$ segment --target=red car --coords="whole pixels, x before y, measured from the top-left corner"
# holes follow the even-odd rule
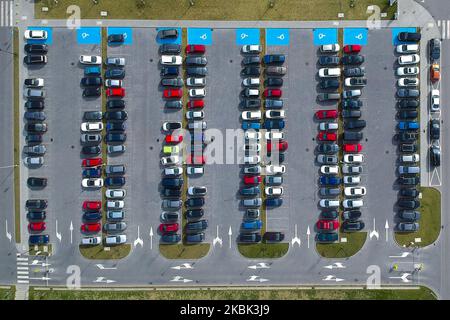
[[[82,162],[82,166],[85,167],[94,167],[102,165],[102,158],[93,158],[89,159],[83,159]]]
[[[164,99],[165,98],[181,98],[183,94],[182,89],[165,89],[163,92]]]
[[[189,109],[204,108],[204,100],[192,100],[187,103],[187,108]]]
[[[360,52],[362,48],[361,45],[346,45],[345,47],[344,45],[344,49],[343,47],[345,53],[358,53]]]
[[[44,222],[36,222],[34,223],[29,223],[29,226],[28,224],[29,231],[44,231],[46,228],[46,223]]]
[[[264,97],[281,97],[282,95],[282,90],[278,89],[265,89],[264,92]]]
[[[324,131],[320,131],[317,136],[317,139],[320,141],[336,141],[337,139],[337,135],[334,133],[332,133]]]
[[[165,140],[166,143],[179,143],[183,141],[183,136],[181,135],[175,135],[171,134],[173,135],[166,135]]]
[[[179,228],[179,224],[177,223],[170,223],[166,224],[160,224],[159,229],[159,230],[161,233],[172,232],[177,232]]]
[[[99,223],[87,223],[81,225],[81,232],[88,233],[96,233],[101,231],[101,224]]]
[[[83,210],[90,210],[95,211],[100,210],[102,206],[102,202],[100,201],[90,201],[88,200],[83,202],[83,207],[82,205]]]
[[[315,113],[315,114],[318,119],[334,119],[338,118],[338,114],[337,110],[320,110]]]
[[[277,143],[271,143],[271,141],[269,140],[266,147],[267,151],[268,152],[272,152],[272,150],[274,150],[282,152],[286,151],[288,147],[288,145],[287,141],[282,140]]]
[[[360,144],[344,144],[343,147],[343,151],[346,152],[353,153],[357,153],[361,151],[362,151],[362,145]]]
[[[244,184],[260,184],[262,180],[261,176],[244,176]]]
[[[337,220],[319,220],[316,224],[317,229],[323,231],[331,231],[335,230],[339,228],[339,221]]]
[[[106,91],[106,95],[109,97],[125,97],[125,89],[123,88],[108,88]]]
[[[189,54],[204,54],[206,50],[206,49],[205,45],[187,45],[186,48],[186,53]]]
[[[198,156],[190,155],[190,156],[186,158],[186,164],[196,164],[200,165],[201,164],[205,164],[206,162],[206,158],[203,156]]]

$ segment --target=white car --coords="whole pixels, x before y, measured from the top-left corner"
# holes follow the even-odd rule
[[[335,53],[339,51],[340,49],[340,45],[338,44],[328,44],[324,45],[321,45],[320,47],[320,51],[324,53]]]
[[[398,45],[396,48],[397,53],[415,53],[419,51],[419,45],[415,44],[405,44],[401,45]]]
[[[202,89],[190,89],[189,92],[189,97],[194,98],[203,98],[206,94],[206,93],[205,89],[201,88]]]
[[[343,200],[342,204],[345,209],[357,208],[361,208],[364,205],[363,200],[359,199],[346,199],[344,200]]]
[[[106,197],[106,198],[111,199],[121,199],[125,198],[126,194],[126,190],[122,189],[107,189],[105,193]]]
[[[362,167],[363,166],[358,166],[345,164],[342,168],[342,172],[345,174],[361,174],[363,170]]]
[[[243,120],[260,120],[262,115],[261,112],[262,111],[246,111],[242,112],[242,116],[241,114]]]
[[[401,158],[401,162],[406,163],[415,163],[419,162],[420,159],[419,154],[410,154],[408,155],[402,155]]]
[[[32,39],[35,40],[44,40],[48,38],[48,34],[47,31],[43,30],[26,30],[24,33],[24,38],[28,40]]]
[[[188,77],[186,81],[187,86],[200,87],[204,87],[206,84],[206,78],[202,78]]]
[[[242,82],[243,86],[248,87],[256,87],[260,85],[260,79],[258,78],[244,78]]]
[[[323,131],[338,130],[338,123],[334,122],[321,122],[319,125],[319,130]]]
[[[25,80],[25,83],[27,87],[36,88],[40,87],[44,87],[44,79],[42,78],[33,78]]]
[[[285,111],[283,110],[267,110],[265,113],[265,117],[268,119],[281,119],[285,118]]]
[[[279,196],[283,195],[284,189],[283,191],[283,187],[265,187],[265,194],[268,196]]]
[[[24,164],[27,165],[33,166],[38,165],[43,165],[44,163],[44,157],[27,157],[25,158],[24,159]]]
[[[266,174],[272,175],[277,174],[284,174],[286,171],[286,166],[284,165],[269,165],[265,167],[265,170]]]
[[[107,202],[106,200],[106,205],[107,209],[123,209],[124,207],[124,201],[122,200],[108,200]]]
[[[86,179],[82,179],[82,186],[85,188],[99,188],[103,186],[103,179],[99,178],[84,178]]]
[[[252,89],[246,88],[244,91],[244,95],[247,97],[251,97],[255,98],[259,97],[260,91],[259,93],[259,89]]]
[[[79,57],[79,61],[81,64],[85,64],[98,65],[102,64],[102,59],[100,56],[82,55]]]
[[[82,237],[81,244],[84,245],[96,245],[101,244],[101,237],[84,237],[83,239]]]
[[[440,110],[440,91],[437,89],[433,89],[430,96],[430,107],[432,112],[436,112]]]
[[[341,69],[339,68],[320,68],[318,73],[320,78],[327,77],[340,77],[341,73]]]
[[[182,57],[177,55],[162,55],[160,61],[161,64],[164,65],[174,65],[178,66],[182,64]]]
[[[123,82],[122,80],[114,79],[106,79],[105,82],[105,86],[108,87],[114,87],[118,88],[123,86]]]
[[[255,53],[253,54],[260,53],[262,49],[263,48],[259,45],[244,45],[242,48],[242,52],[245,53]]]
[[[180,163],[180,159],[179,156],[177,156],[173,155],[175,156],[162,157],[161,160],[161,164],[164,165],[171,165],[178,164]]]
[[[344,163],[352,164],[356,163],[356,164],[364,162],[364,156],[361,154],[345,154],[344,157]]]
[[[103,123],[101,122],[85,122],[81,124],[81,131],[84,132],[95,132],[102,131],[103,129]]]
[[[122,244],[126,243],[127,239],[126,235],[122,235],[124,234],[120,235],[108,236],[105,238],[105,244],[108,245],[115,245]]]
[[[325,208],[338,208],[339,206],[339,200],[321,199],[319,203],[320,207]]]
[[[361,181],[361,180],[360,176],[344,176],[343,180],[345,185],[355,185],[360,183]]]
[[[399,87],[415,86],[419,86],[419,79],[417,78],[402,78],[398,79],[397,83]]]
[[[396,71],[397,76],[403,76],[414,75],[418,75],[419,73],[420,72],[418,67],[398,67]]]
[[[284,133],[285,132],[275,131],[269,131],[265,133],[265,139],[268,140],[283,140],[285,136]]]
[[[204,167],[202,166],[195,167],[193,166],[188,166],[186,170],[187,174],[190,175],[197,175],[204,174]]]
[[[398,63],[401,65],[405,65],[416,64],[420,62],[420,56],[417,54],[413,54],[411,55],[403,55],[399,57],[398,58]]]
[[[204,112],[202,111],[190,111],[186,112],[186,119],[191,120],[200,120],[204,118]]]
[[[322,174],[338,174],[339,172],[339,167],[335,165],[322,165],[320,169],[320,170]]]
[[[168,131],[180,129],[182,128],[182,123],[180,122],[172,122],[168,121],[163,123],[162,127],[164,131]]]
[[[357,197],[366,195],[366,188],[364,187],[345,187],[344,189],[344,193],[346,196],[350,196]]]
[[[259,163],[261,159],[260,160],[260,156],[245,156],[243,160],[244,162],[244,164],[257,164]]]
[[[165,168],[164,171],[164,175],[167,176],[178,176],[182,174],[183,174],[183,169],[180,165],[180,167],[175,167]]]
[[[261,133],[259,132],[254,131],[250,130],[248,130],[244,132],[244,136],[245,140],[252,140],[257,141],[261,139]]]

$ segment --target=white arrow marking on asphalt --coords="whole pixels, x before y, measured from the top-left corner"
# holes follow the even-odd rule
[[[134,242],[134,247],[135,247],[139,244],[142,248],[143,246],[143,241],[140,237],[140,230],[138,225],[137,235],[137,239]]]
[[[5,220],[6,234],[6,236],[9,240],[11,243],[12,237],[11,233],[8,232],[8,222],[9,221]]]
[[[70,242],[72,245],[73,241],[73,230],[74,230],[72,221],[71,221],[69,229],[70,231]]]
[[[338,269],[342,268],[346,268],[342,263],[338,262],[335,263],[331,265],[324,266],[324,268],[331,269],[335,268]]]
[[[375,217],[373,220],[373,231],[370,232],[369,237],[371,240],[374,235],[378,241],[379,237],[379,234],[377,230],[376,232],[375,225]]]
[[[385,226],[386,236],[386,242],[388,242],[389,236],[389,226],[387,218],[386,220]]]
[[[150,244],[150,248],[152,251],[153,247],[153,230],[151,226],[149,234],[151,240]]]
[[[194,280],[187,279],[180,276],[174,276],[176,277],[172,277],[174,278],[169,281],[172,282],[182,282],[184,283],[191,282]]]
[[[391,279],[401,279],[403,283],[404,282],[411,282],[410,278],[409,280],[408,277],[409,276],[412,274],[408,273],[403,273],[402,276],[396,277],[388,277]]]
[[[326,278],[322,279],[324,281],[331,281],[340,282],[345,280],[343,279],[335,277],[337,276],[332,275],[327,275]]]
[[[52,279],[48,277],[34,278],[28,278],[27,276],[27,279],[32,280],[38,280],[47,281]]]
[[[231,250],[232,242],[231,238],[232,236],[232,230],[230,225],[228,233],[229,239],[229,247]]]
[[[404,258],[410,255],[412,253],[408,252],[402,252],[402,254],[400,255],[393,256],[389,256],[389,258]]]
[[[107,279],[104,277],[97,277],[97,279],[92,282],[97,283],[112,283],[116,282],[116,281],[108,279]]]
[[[190,265],[192,264],[187,263],[183,263],[183,264],[178,266],[172,267],[170,268],[173,269],[177,270],[186,269],[192,269],[194,268]]]
[[[311,231],[310,233],[310,228],[308,225],[307,232],[307,247],[310,248],[310,237]]]
[[[250,282],[250,281],[257,282],[264,282],[269,281],[269,279],[261,278],[260,277],[256,275],[253,275],[245,281]]]
[[[29,265],[37,265],[39,262],[39,260],[33,260],[31,264]]]
[[[62,238],[62,234],[58,232],[58,220],[56,220],[55,222],[56,226],[55,224],[56,230],[55,229],[56,233],[56,236],[61,243]]]
[[[215,247],[216,243],[219,243],[220,247],[222,247],[222,240],[219,236],[219,227],[217,224],[216,229],[216,238],[213,239],[213,247]]]
[[[300,248],[301,243],[300,238],[298,238],[297,228],[297,224],[295,224],[295,229],[294,238],[292,238],[291,243],[292,248],[296,242]]]
[[[263,262],[259,263],[256,263],[258,264],[247,267],[254,270],[259,269],[269,269],[270,267],[267,263]]]
[[[97,267],[102,270],[115,270],[118,268],[114,267],[105,267],[101,264],[96,264],[96,268]]]

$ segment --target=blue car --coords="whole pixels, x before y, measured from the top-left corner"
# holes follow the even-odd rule
[[[101,74],[101,70],[100,67],[96,66],[92,66],[90,67],[86,67],[84,70],[84,75],[87,76],[97,76]]]
[[[275,129],[282,129],[285,127],[285,123],[284,120],[266,120],[264,123],[263,127],[268,130]]]
[[[102,214],[99,212],[85,212],[83,215],[83,220],[85,220],[87,222],[94,222],[98,221],[102,219]]]
[[[241,229],[246,230],[260,230],[262,227],[262,221],[260,220],[254,220],[256,221],[244,222],[241,225]]]
[[[84,178],[97,178],[101,177],[101,169],[99,168],[88,168],[83,170],[82,174]]]
[[[104,180],[104,182],[105,186],[110,187],[120,187],[124,185],[125,185],[125,177],[109,177]]]
[[[263,59],[265,64],[281,64],[285,62],[285,56],[281,54],[266,54]]]
[[[328,176],[322,175],[319,180],[321,185],[339,185],[341,182],[341,178],[334,176]]]
[[[265,201],[266,207],[278,207],[282,205],[283,201],[283,199],[281,198],[266,198]]]
[[[36,245],[40,245],[49,243],[49,235],[30,235],[29,238],[29,244]]]
[[[260,188],[258,187],[247,187],[249,188],[244,188],[240,189],[240,194],[244,196],[250,196],[259,195],[260,193]]]
[[[258,122],[243,121],[242,124],[242,129],[245,130],[252,129],[257,130],[261,129],[261,124]]]
[[[401,130],[417,130],[419,129],[419,125],[418,122],[414,121],[402,121],[398,123],[398,129]]]

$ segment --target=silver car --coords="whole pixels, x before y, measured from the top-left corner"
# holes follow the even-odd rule
[[[106,60],[106,65],[111,66],[125,66],[125,58],[112,57],[108,57]]]
[[[126,149],[125,145],[108,145],[107,148],[107,152],[108,154],[119,153],[123,153]]]
[[[108,232],[119,232],[124,231],[127,227],[126,223],[124,222],[119,222],[115,223],[106,223],[104,226],[105,231]]]
[[[43,165],[44,163],[44,158],[42,157],[28,157],[24,158],[24,164],[27,165],[32,166],[39,165]]]
[[[163,208],[172,209],[177,209],[181,208],[182,204],[182,201],[180,200],[174,200],[164,199],[162,202],[162,206]]]
[[[255,198],[253,199],[243,199],[242,201],[242,205],[245,207],[258,207],[262,205],[262,199],[260,198]]]
[[[40,89],[27,89],[25,92],[25,97],[31,99],[44,99],[46,95],[45,91]]]
[[[127,239],[126,235],[117,235],[113,236],[107,236],[105,239],[106,246],[107,245],[113,245],[122,244],[126,243]]]

